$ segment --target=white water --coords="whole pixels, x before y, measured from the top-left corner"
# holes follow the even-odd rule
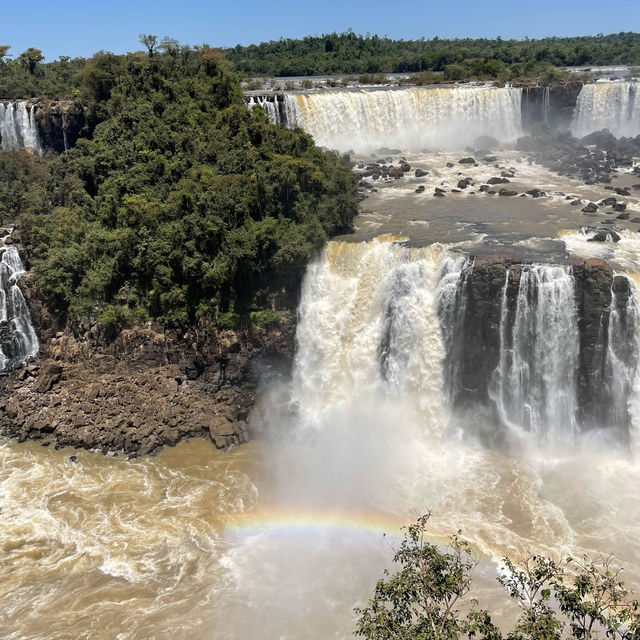
[[[640,134],[640,83],[632,81],[616,81],[587,84],[583,87],[578,97],[571,126],[572,133],[577,137],[582,137],[596,131],[607,128],[617,137],[632,137]]]
[[[264,96],[251,96],[248,103],[249,110],[258,106],[262,108],[266,113],[270,121],[275,124],[280,124],[280,117],[276,101],[274,95],[274,100],[269,100]]]
[[[23,266],[16,248],[12,246],[0,245],[2,256],[0,263],[0,371],[24,362],[38,353],[39,347],[39,342],[31,321],[31,317],[22,293],[17,283],[24,270]]]
[[[508,270],[503,290],[500,335],[500,359],[495,375],[494,399],[501,420],[512,429],[530,432],[539,440],[551,440],[557,444],[570,442],[576,428],[576,375],[578,366],[579,344],[578,320],[574,289],[574,280],[569,267],[542,265],[527,265],[522,268],[515,308],[511,313],[508,308],[507,291],[509,276]]]
[[[317,144],[342,151],[353,150],[360,152],[372,151],[381,147],[399,147],[406,150],[419,150],[427,147],[460,148],[472,143],[480,135],[489,135],[501,141],[510,141],[522,135],[521,118],[522,89],[511,88],[474,87],[383,90],[337,91],[305,94],[284,94],[284,106],[287,126],[299,126],[312,135]],[[279,114],[272,114],[266,106],[273,123],[279,122]]]
[[[0,102],[0,139],[2,150],[9,151],[16,151],[22,149],[29,149],[39,154],[42,152],[37,125],[35,119],[35,105],[28,105],[27,101],[4,103]]]

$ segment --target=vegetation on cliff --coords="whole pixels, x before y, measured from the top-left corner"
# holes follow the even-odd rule
[[[270,125],[262,110],[246,110],[236,75],[228,70],[223,54],[209,47],[189,48],[169,41],[162,56],[150,51],[122,56],[100,52],[85,64],[76,100],[82,104],[94,126],[90,139],[80,139],[75,147],[58,157],[42,160],[20,153],[4,154],[1,161],[18,179],[0,180],[0,202],[8,213],[19,217],[23,245],[28,246],[35,277],[51,310],[60,315],[118,325],[154,318],[168,326],[183,327],[201,321],[226,326],[250,319],[268,321],[284,296],[293,294],[309,256],[333,233],[350,225],[356,210],[354,180],[347,164],[338,155],[320,150],[307,134]]]

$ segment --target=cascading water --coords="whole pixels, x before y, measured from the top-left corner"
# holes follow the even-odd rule
[[[22,293],[17,283],[24,270],[23,266],[16,248],[9,245],[2,245],[0,249],[2,255],[0,263],[0,372],[24,362],[38,353],[39,347],[39,342],[31,321],[31,317]]]
[[[272,122],[300,127],[312,135],[317,144],[341,150],[369,151],[386,146],[400,147],[404,149],[421,149],[428,146],[445,147],[460,147],[471,143],[480,135],[489,135],[503,141],[513,140],[522,134],[521,117],[522,90],[517,88],[470,87],[456,88],[341,91],[303,94],[283,94],[285,119],[264,104]]]
[[[633,137],[640,133],[640,83],[632,81],[617,81],[613,82],[601,82],[584,85],[578,97],[571,126],[572,133],[577,137],[582,137],[599,130],[607,128],[617,137],[629,136]]]
[[[602,397],[606,410],[602,412],[600,418],[602,425],[617,430],[621,438],[627,438],[630,430],[637,430],[639,416],[638,407],[638,359],[640,320],[640,312],[634,291],[634,282],[625,275],[617,275],[613,278],[611,303],[609,311],[604,368],[602,379],[603,390]]]
[[[573,278],[569,267],[545,265],[522,265],[515,304],[511,306],[508,295],[510,271],[507,269],[501,304],[499,363],[494,375],[492,395],[503,423],[511,428],[531,432],[539,439],[568,440],[576,429],[576,376],[578,368],[579,344],[578,321]]]
[[[262,108],[266,113],[270,121],[275,124],[281,124],[279,111],[275,96],[273,100],[269,100],[266,96],[252,96],[249,98],[248,107],[251,109],[258,107]]]
[[[2,150],[7,151],[16,151],[22,149],[29,149],[41,155],[42,150],[37,125],[35,119],[35,104],[28,105],[27,101],[5,103],[0,102],[0,139]]]
[[[436,431],[441,427],[441,383],[440,365],[443,355],[437,318],[436,295],[441,247],[435,246],[419,249],[408,249],[392,242],[376,241],[372,243],[329,243],[324,256],[309,267],[299,310],[301,318],[297,331],[298,350],[295,364],[293,398],[312,424],[317,424],[326,408],[365,393],[379,393],[412,401]]]

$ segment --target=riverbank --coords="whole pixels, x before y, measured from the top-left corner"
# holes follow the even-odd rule
[[[227,330],[200,335],[194,332],[181,335],[152,326],[123,330],[112,340],[105,339],[98,327],[74,332],[70,329],[56,332],[37,311],[38,306],[26,282],[23,287],[42,337],[40,358],[0,378],[0,434],[23,441],[29,439],[57,447],[67,446],[125,454],[130,457],[153,453],[165,445],[173,445],[187,437],[207,437],[217,448],[226,449],[249,440],[246,419],[255,401],[258,383],[288,373],[293,353],[294,324],[291,315],[284,315],[280,325],[268,328],[251,327],[244,330]]]

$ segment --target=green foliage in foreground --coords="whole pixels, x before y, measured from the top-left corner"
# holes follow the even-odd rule
[[[426,537],[429,513],[406,528],[404,538],[393,559],[400,568],[394,575],[387,571],[378,582],[373,596],[365,608],[355,610],[359,616],[356,635],[372,640],[560,640],[567,638],[582,640],[610,639],[625,640],[640,640],[640,608],[638,602],[630,598],[621,579],[622,568],[614,559],[607,557],[577,560],[568,557],[562,564],[542,556],[529,555],[516,562],[506,557],[499,582],[519,607],[520,614],[513,629],[503,634],[486,611],[477,609],[475,601],[469,598],[473,570],[477,563],[468,544],[457,535],[452,537],[448,546],[443,548],[429,542]]]
[[[222,54],[206,47],[192,49],[176,45],[163,55],[138,54],[120,57],[99,53],[84,68],[80,98],[97,124],[91,139],[80,139],[75,147],[56,158],[41,160],[23,153],[3,155],[0,161],[17,180],[0,181],[0,203],[9,214],[19,215],[23,243],[29,246],[35,277],[52,311],[75,320],[95,320],[121,326],[153,317],[171,327],[185,327],[200,322],[226,325],[247,321],[269,324],[282,297],[295,292],[301,273],[314,250],[323,245],[329,235],[350,225],[356,210],[353,175],[341,157],[318,149],[307,134],[270,125],[262,110],[247,111],[235,75],[227,70]]]
[[[377,73],[435,71],[445,71],[448,65],[463,65],[468,75],[509,78],[538,74],[541,67],[622,64],[640,64],[640,34],[630,32],[607,35],[517,40],[489,39],[443,39],[395,40],[375,35],[359,35],[350,30],[344,33],[334,33],[297,39],[284,39],[246,46],[239,45],[224,52],[237,69],[253,76],[301,76],[308,75]]]

